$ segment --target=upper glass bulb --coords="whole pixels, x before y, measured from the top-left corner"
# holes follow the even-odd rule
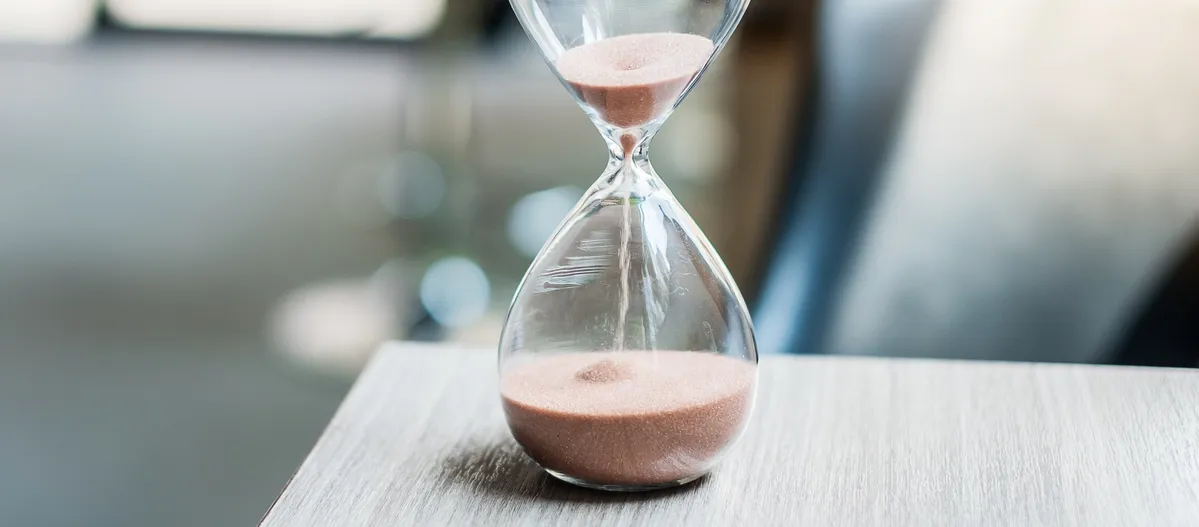
[[[512,5],[523,27],[540,49],[550,66],[605,135],[618,140],[627,132],[637,139],[648,139],[683,98],[699,76],[728,40],[748,5],[748,0],[512,0]],[[628,153],[633,145],[627,145],[622,150]]]

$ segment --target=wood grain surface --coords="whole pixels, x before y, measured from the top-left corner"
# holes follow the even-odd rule
[[[1190,370],[837,357],[764,357],[756,413],[750,429],[732,454],[708,477],[680,489],[638,494],[610,494],[574,488],[551,479],[523,455],[506,430],[499,405],[494,351],[393,343],[378,352],[306,460],[262,521],[270,526],[411,525],[838,525],[1199,526],[1199,374]]]

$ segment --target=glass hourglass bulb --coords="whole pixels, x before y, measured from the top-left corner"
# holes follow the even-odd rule
[[[554,71],[602,133],[611,155],[607,167],[536,257],[516,293],[507,317],[499,348],[501,397],[510,429],[525,451],[552,475],[574,484],[609,490],[643,490],[684,484],[709,472],[744,430],[752,409],[757,381],[757,351],[750,317],[735,283],[714,249],[655,172],[646,154],[650,140],[726,42],[749,0],[511,0],[519,19]]]

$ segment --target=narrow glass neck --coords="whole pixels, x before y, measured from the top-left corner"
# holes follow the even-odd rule
[[[646,142],[639,143],[626,152],[618,143],[610,142],[610,155],[607,168],[604,173],[597,182],[597,188],[605,188],[616,195],[635,196],[647,196],[661,189],[661,182],[649,161],[647,156],[648,148]]]
[[[660,179],[656,174],[648,159],[649,144],[660,127],[665,115],[638,128],[617,128],[596,119],[596,124],[609,150],[608,168],[597,182],[599,187],[608,188],[610,192],[624,193],[630,196],[651,194],[662,188]]]
[[[612,133],[603,133],[610,155],[610,163],[623,164],[627,163],[640,164],[648,164],[648,145],[654,134],[642,130],[630,131],[617,130]]]

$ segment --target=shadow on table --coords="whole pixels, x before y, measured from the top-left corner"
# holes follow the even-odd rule
[[[443,461],[441,477],[449,484],[469,487],[474,492],[498,495],[508,498],[541,499],[567,502],[610,503],[653,501],[695,491],[706,485],[706,477],[684,486],[655,491],[627,493],[605,492],[577,487],[560,481],[549,475],[524,454],[520,447],[511,439],[488,438],[484,440],[469,441],[456,447]]]

